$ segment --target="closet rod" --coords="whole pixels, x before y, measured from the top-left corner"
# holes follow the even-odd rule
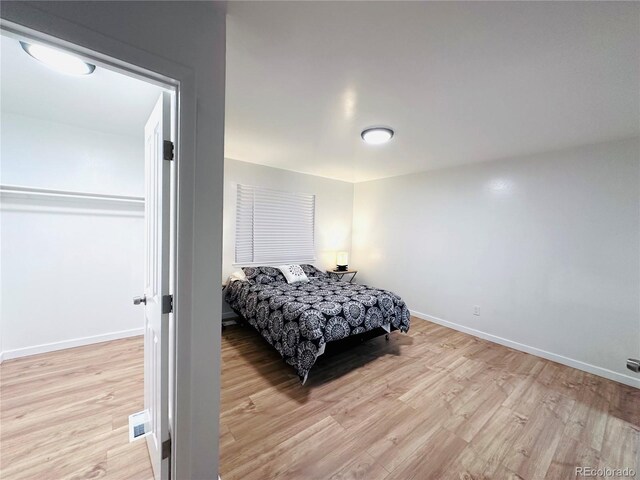
[[[49,189],[34,187],[11,185],[0,185],[0,193],[5,194],[29,196],[38,196],[58,198],[81,199],[107,201],[136,204],[144,205],[144,198],[135,196],[115,195],[83,192]]]

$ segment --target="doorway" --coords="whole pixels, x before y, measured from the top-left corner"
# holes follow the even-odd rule
[[[174,271],[171,252],[173,199],[173,140],[175,136],[176,93],[172,86],[132,76],[76,55],[65,59],[66,49],[4,32],[0,40],[2,63],[2,150],[0,154],[0,250],[2,266],[2,316],[0,326],[0,350],[2,354],[2,477],[64,477],[123,468],[125,478],[168,478],[170,453],[169,394],[172,306],[170,279]],[[143,434],[130,443],[128,416],[139,411],[148,412]],[[73,72],[56,69],[73,65],[81,69]],[[130,299],[140,297],[135,307]]]

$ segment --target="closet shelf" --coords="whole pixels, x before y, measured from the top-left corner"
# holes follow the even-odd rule
[[[144,205],[145,202],[143,197],[94,193],[62,190],[58,190],[35,187],[11,185],[0,185],[0,194],[13,196],[36,197],[61,198],[73,199],[92,200],[122,203],[134,205]]]

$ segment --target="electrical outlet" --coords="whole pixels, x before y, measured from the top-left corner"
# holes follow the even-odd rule
[[[473,308],[473,314],[477,316],[480,316],[480,307],[479,305],[475,305]]]

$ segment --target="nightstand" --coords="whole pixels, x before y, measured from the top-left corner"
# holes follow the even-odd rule
[[[326,273],[330,275],[329,276],[337,278],[341,280],[345,275],[352,275],[350,279],[349,278],[349,283],[353,283],[354,280],[358,272],[358,270],[349,270],[343,271],[331,270],[327,270]]]

